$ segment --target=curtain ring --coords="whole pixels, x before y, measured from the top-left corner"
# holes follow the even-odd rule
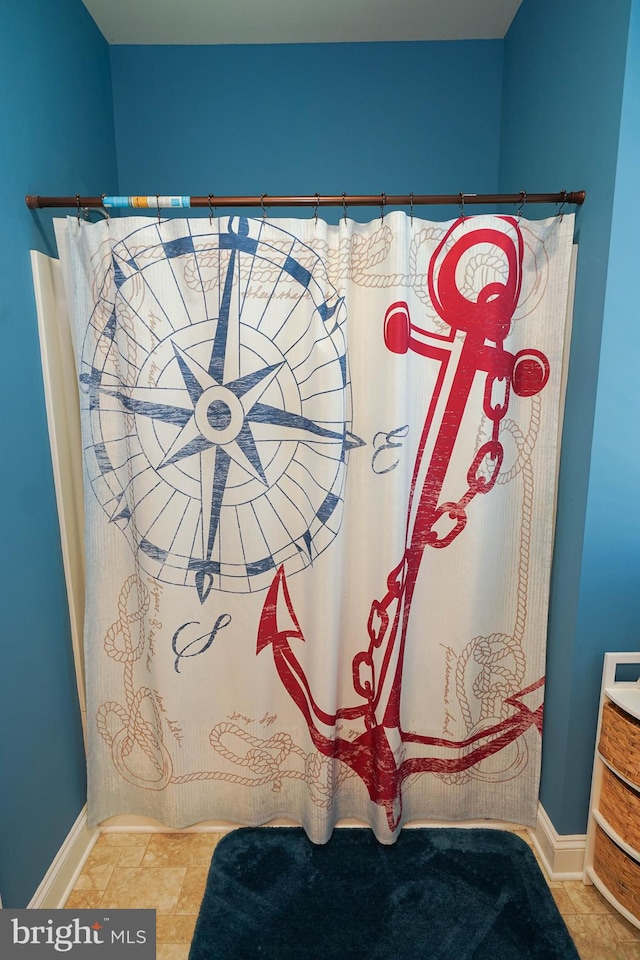
[[[459,205],[460,217],[463,223],[465,221],[464,208],[464,194],[460,191],[459,198]]]
[[[414,197],[413,193],[410,193],[410,220],[412,227],[413,225],[414,213]]]
[[[380,206],[381,214],[381,222],[383,222],[384,218],[384,207],[386,203],[386,195],[383,191],[383,193],[381,193],[381,202]]]
[[[526,201],[527,196],[526,191],[520,191],[520,202],[517,208],[517,220],[519,224],[520,222],[523,208]]]
[[[80,198],[78,192],[76,195],[77,217],[77,221],[79,225],[80,223],[80,216],[81,212],[80,203]]]
[[[346,193],[343,192],[342,196],[344,217],[345,223],[347,222],[347,210],[346,197]]]
[[[209,214],[209,218],[210,226],[212,226],[213,212],[212,202],[213,194],[209,194],[208,197]]]
[[[261,197],[262,216],[263,220],[266,219],[267,215],[265,206],[264,201],[266,194],[262,194]]]
[[[317,227],[318,218],[318,214],[319,202],[320,198],[318,193],[315,194],[316,202],[314,208],[314,216],[315,224]]]
[[[161,223],[160,214],[160,206],[159,199],[160,199],[158,194],[156,194],[157,210],[158,225],[159,227]]]

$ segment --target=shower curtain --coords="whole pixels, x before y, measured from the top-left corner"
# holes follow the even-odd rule
[[[90,224],[71,217],[55,225],[73,327],[79,385],[84,459],[86,582],[85,644],[90,824],[124,813],[148,816],[176,828],[215,818],[256,825],[281,817],[300,823],[315,842],[325,842],[339,818],[358,817],[389,843],[406,821],[491,818],[527,824],[535,822],[540,764],[545,647],[573,216],[537,221],[491,215],[438,223],[395,212],[369,223],[232,217],[179,219],[128,217]]]

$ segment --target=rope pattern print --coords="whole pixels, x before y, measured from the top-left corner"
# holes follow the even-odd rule
[[[103,703],[98,709],[96,719],[98,730],[110,750],[115,768],[124,779],[137,787],[159,791],[168,787],[196,781],[214,780],[249,787],[257,787],[270,784],[275,792],[280,792],[284,780],[296,780],[304,782],[316,806],[329,808],[336,789],[353,773],[346,767],[312,752],[306,754],[286,732],[277,732],[268,738],[255,737],[236,723],[222,721],[212,728],[209,738],[211,746],[229,765],[243,768],[252,775],[243,775],[227,770],[210,770],[174,774],[174,762],[165,742],[161,712],[156,693],[147,687],[134,687],[134,666],[141,660],[147,641],[145,618],[150,606],[149,592],[138,574],[134,574],[125,581],[118,598],[118,618],[109,628],[104,640],[104,650],[110,658],[123,666],[124,704],[113,701]]]

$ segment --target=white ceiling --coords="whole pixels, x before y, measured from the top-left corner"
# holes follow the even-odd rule
[[[114,44],[223,44],[485,39],[503,38],[522,0],[82,0],[108,42]]]

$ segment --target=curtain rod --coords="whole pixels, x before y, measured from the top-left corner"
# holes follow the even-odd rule
[[[587,193],[582,190],[527,194],[524,190],[514,194],[478,194],[464,193],[444,195],[423,195],[419,194],[397,195],[379,194],[375,195],[303,196],[273,196],[265,194],[257,196],[163,196],[159,195],[143,196],[78,196],[56,197],[33,195],[27,195],[25,199],[28,208],[33,209],[70,207],[79,209],[98,208],[190,208],[201,207],[214,209],[220,207],[272,207],[371,206],[409,206],[432,205],[517,204],[521,205],[537,203],[582,205]]]

